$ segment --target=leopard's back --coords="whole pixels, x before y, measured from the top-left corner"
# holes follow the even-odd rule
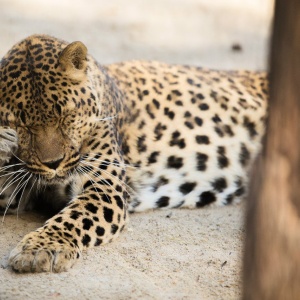
[[[135,192],[129,208],[133,211],[139,211],[151,208],[162,207],[201,207],[207,204],[226,204],[239,200],[246,194],[249,169],[261,148],[261,141],[264,133],[267,103],[267,88],[268,82],[264,72],[233,71],[218,71],[187,66],[171,65],[155,62],[132,61],[108,66],[108,72],[117,79],[119,88],[124,91],[127,109],[125,119],[129,122],[123,124],[124,139],[123,150],[127,162],[137,167],[128,169],[129,181]]]

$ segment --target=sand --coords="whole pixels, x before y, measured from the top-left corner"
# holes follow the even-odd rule
[[[206,208],[199,210],[159,210],[131,215],[131,221],[128,228],[116,242],[84,253],[82,259],[68,272],[57,274],[46,273],[40,274],[16,274],[7,267],[7,257],[10,251],[25,234],[41,225],[45,220],[43,216],[32,213],[17,216],[6,216],[4,223],[0,225],[0,299],[219,299],[239,299],[241,292],[241,260],[243,248],[245,203],[221,208]],[[0,0],[0,57],[16,42],[32,33],[45,33],[71,41],[80,40],[84,42],[93,56],[103,64],[130,59],[154,59],[172,63],[181,63],[225,69],[265,69],[267,65],[267,50],[272,12],[272,0],[226,0],[150,0],[113,1],[97,0],[53,0],[49,1],[27,0]]]

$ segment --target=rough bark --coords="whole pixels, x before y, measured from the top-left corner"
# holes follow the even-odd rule
[[[246,235],[244,266],[244,286],[243,299],[247,300],[254,299],[282,299],[286,300],[293,299],[300,299],[300,162],[300,0],[278,0],[275,5],[275,14],[271,49],[270,72],[270,93],[269,116],[264,151],[257,164],[252,181],[248,202],[248,210],[246,226]]]

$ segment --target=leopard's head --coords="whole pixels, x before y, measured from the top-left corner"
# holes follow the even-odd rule
[[[52,182],[65,179],[70,172],[78,163],[80,159],[82,146],[95,127],[101,113],[101,89],[95,87],[101,80],[101,73],[95,74],[97,68],[94,60],[88,55],[85,45],[80,42],[74,42],[70,44],[48,36],[40,35],[34,35],[15,45],[0,62],[0,125],[9,126],[17,131],[19,141],[18,158],[25,163],[27,170],[46,181]]]

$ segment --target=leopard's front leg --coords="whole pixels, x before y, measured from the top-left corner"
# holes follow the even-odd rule
[[[10,255],[9,262],[13,269],[20,272],[39,272],[48,271],[59,272],[64,271],[70,268],[80,256],[82,251],[87,248],[109,242],[118,236],[124,227],[126,222],[126,200],[127,194],[121,181],[125,175],[125,171],[118,167],[116,162],[103,165],[103,171],[100,170],[99,161],[95,157],[94,161],[87,163],[88,168],[83,166],[80,181],[83,187],[82,192],[77,195],[61,212],[47,221],[44,226],[26,235],[23,239],[12,251]]]

